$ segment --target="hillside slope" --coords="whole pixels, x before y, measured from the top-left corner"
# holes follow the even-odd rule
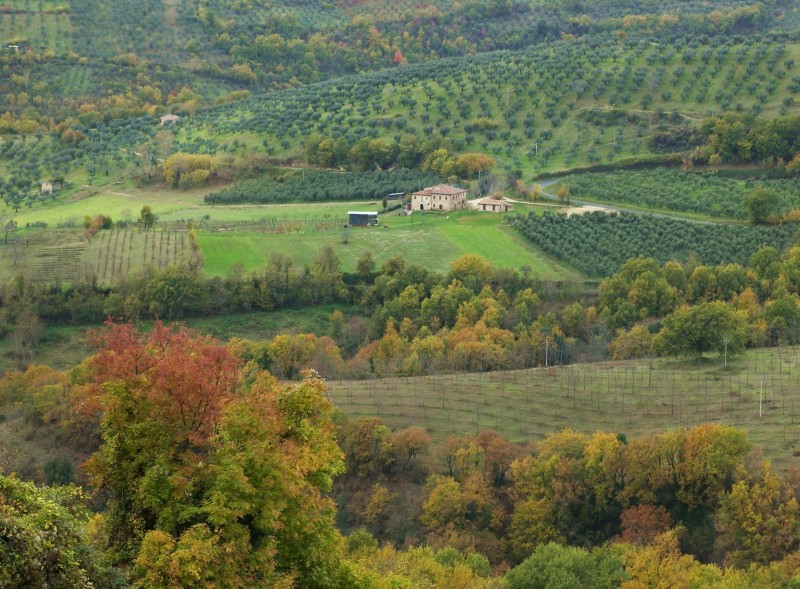
[[[398,142],[406,135],[420,143],[436,137],[450,141],[456,152],[484,151],[502,163],[505,169],[522,168],[543,172],[628,160],[663,158],[663,154],[691,150],[691,132],[707,117],[729,111],[770,117],[799,112],[793,96],[800,91],[800,77],[792,75],[800,50],[798,42],[754,37],[718,39],[712,44],[683,46],[631,40],[612,43],[600,36],[532,47],[515,53],[506,51],[450,59],[331,81],[259,97],[199,113],[178,132],[179,148],[188,151],[217,150],[227,142],[229,148],[265,149],[277,155],[300,155],[304,140],[314,134],[347,140],[350,145],[365,137]]]
[[[522,0],[430,0],[426,2],[371,0],[134,0],[128,2],[0,0],[0,68],[0,113],[24,115],[25,125],[3,121],[0,132],[30,132],[38,127],[47,128],[97,108],[107,117],[118,119],[156,109],[191,112],[199,105],[229,99],[229,93],[246,90],[254,93],[297,86],[351,74],[503,49],[516,50],[566,37],[597,34],[678,39],[795,30],[797,13],[777,3],[757,3],[738,0],[688,2],[639,0],[623,3],[611,0],[588,3],[541,0],[533,2]]]

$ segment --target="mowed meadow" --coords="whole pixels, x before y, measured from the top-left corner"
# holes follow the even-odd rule
[[[443,444],[449,436],[476,435],[483,430],[493,430],[515,442],[526,443],[542,439],[547,433],[569,428],[580,432],[613,431],[633,438],[675,428],[689,428],[708,422],[743,427],[752,443],[762,447],[766,458],[781,472],[796,465],[800,449],[800,347],[753,349],[734,359],[706,358],[700,363],[659,358],[616,362],[564,365],[510,371],[331,382],[331,397],[338,408],[351,417],[379,416],[394,428],[418,426],[428,429],[437,444]]]
[[[239,262],[247,270],[256,270],[268,261],[275,251],[289,256],[297,268],[311,263],[324,246],[331,246],[340,258],[344,272],[354,270],[358,259],[369,250],[378,265],[390,258],[401,255],[409,262],[440,272],[448,272],[450,263],[461,256],[470,253],[478,254],[498,267],[528,267],[533,275],[549,280],[563,280],[578,277],[575,272],[544,255],[531,246],[514,230],[505,224],[501,215],[468,211],[446,214],[381,215],[379,226],[342,228],[347,216],[344,210],[339,224],[317,228],[314,218],[296,218],[304,227],[292,230],[293,224],[234,227],[224,231],[201,229],[198,233],[205,271],[213,275],[223,275]],[[314,205],[307,205],[303,210],[314,211]],[[271,208],[280,209],[281,204]]]
[[[547,281],[579,279],[579,274],[534,247],[504,221],[507,216],[467,210],[446,214],[430,213],[405,216],[396,211],[381,214],[379,227],[346,227],[348,210],[382,211],[381,200],[263,205],[207,205],[202,201],[208,189],[180,190],[165,188],[139,188],[126,183],[93,187],[75,196],[25,210],[15,217],[21,232],[6,242],[0,241],[0,275],[6,279],[20,273],[41,283],[57,279],[69,282],[94,273],[101,284],[113,284],[127,274],[149,266],[158,267],[189,262],[193,254],[185,231],[190,220],[195,228],[205,274],[224,277],[238,263],[247,271],[256,271],[266,265],[275,251],[290,257],[295,267],[312,264],[316,255],[326,246],[331,246],[340,258],[344,272],[354,270],[358,259],[368,250],[378,264],[399,254],[412,263],[440,272],[448,272],[450,262],[467,253],[477,253],[498,267],[529,267],[531,274]],[[85,216],[104,215],[130,224],[126,227],[100,231],[88,240],[81,225]],[[155,229],[147,232],[134,225],[142,206],[148,205],[159,218]],[[515,211],[542,213],[546,207],[518,203]],[[46,223],[47,229],[33,228]]]

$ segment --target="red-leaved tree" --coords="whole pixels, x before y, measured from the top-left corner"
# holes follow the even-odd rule
[[[201,446],[210,434],[224,406],[233,398],[239,362],[224,345],[210,337],[197,335],[182,326],[168,327],[157,321],[150,332],[142,333],[129,324],[107,324],[105,328],[92,334],[91,341],[100,351],[89,361],[96,394],[108,383],[121,383],[148,401],[152,405],[153,418],[171,429],[176,444]]]

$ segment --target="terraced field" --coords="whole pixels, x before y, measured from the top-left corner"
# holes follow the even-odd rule
[[[81,257],[88,244],[78,231],[62,230],[64,231],[37,231],[11,240],[7,243],[0,243],[0,271],[6,280],[17,274],[23,274],[34,281],[51,282],[77,280],[85,269],[81,262]]]

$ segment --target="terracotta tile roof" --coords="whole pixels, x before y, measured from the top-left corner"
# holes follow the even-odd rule
[[[426,188],[420,191],[412,193],[412,195],[430,196],[434,195],[451,196],[461,194],[466,192],[466,189],[460,188],[453,186],[440,184],[435,186]]]

